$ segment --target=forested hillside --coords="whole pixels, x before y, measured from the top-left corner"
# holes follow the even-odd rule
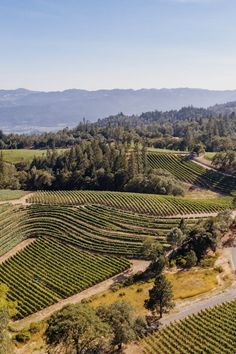
[[[101,90],[93,91],[74,89],[70,89],[63,91],[45,92],[22,89],[12,90],[0,90],[0,114],[2,127],[8,132],[16,132],[28,133],[48,131],[55,131],[66,126],[73,127],[85,118],[93,122],[100,118],[114,114],[118,112],[123,112],[128,115],[133,114],[139,115],[143,112],[156,109],[162,111],[179,109],[184,106],[207,107],[236,100],[236,90],[214,91],[200,89],[178,88],[176,89],[142,89],[138,90],[126,89]],[[223,107],[220,108],[222,113]]]
[[[29,190],[40,189],[87,189],[142,192],[151,193],[181,195],[185,194],[184,179],[172,174],[170,169],[164,167],[160,169],[161,165],[153,165],[148,158],[148,151],[153,148],[169,149],[199,155],[205,151],[212,152],[220,152],[236,150],[236,121],[234,113],[226,116],[211,115],[207,110],[188,107],[178,111],[160,112],[156,111],[144,113],[139,116],[125,116],[123,113],[100,120],[95,123],[90,123],[85,120],[72,130],[66,129],[57,132],[38,135],[7,135],[0,131],[0,148],[5,149],[27,149],[22,151],[22,160],[12,163],[4,159],[4,153],[0,158],[0,188],[25,189]],[[24,159],[24,152],[34,149],[51,149],[51,151],[40,153],[33,159]],[[218,169],[225,170],[224,166],[217,157],[213,162]],[[232,158],[231,165],[226,167],[230,172],[234,171]],[[196,184],[202,184],[201,180],[195,178]],[[202,167],[201,174],[206,173]]]

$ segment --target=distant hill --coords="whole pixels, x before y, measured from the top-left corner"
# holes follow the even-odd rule
[[[120,112],[127,114],[140,114],[147,111],[158,110],[165,111],[191,105],[204,108],[218,104],[222,104],[232,101],[236,101],[236,90],[230,91],[214,91],[199,89],[178,88],[180,89],[142,89],[138,90],[122,89],[90,91],[75,89],[67,90],[60,92],[43,92],[31,91],[23,89],[11,90],[0,90],[0,128],[6,132],[26,132],[53,130],[59,129],[66,126],[73,127],[85,117],[88,120],[93,121]]]
[[[209,110],[210,110],[217,114],[230,114],[234,112],[236,112],[236,101],[232,102],[230,102],[223,104],[217,104],[212,107],[209,108]]]

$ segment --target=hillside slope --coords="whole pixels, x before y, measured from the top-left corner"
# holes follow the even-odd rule
[[[179,109],[185,106],[192,105],[196,107],[207,107],[232,101],[236,101],[236,90],[230,91],[214,91],[198,89],[178,88],[180,89],[142,89],[138,90],[122,89],[90,91],[73,89],[60,92],[39,92],[22,89],[14,90],[0,90],[0,112],[1,128],[6,132],[22,132],[54,130],[67,126],[74,126],[85,117],[87,119],[93,121],[120,112],[127,114],[140,114],[143,112],[153,110],[160,110],[164,111],[174,109]]]

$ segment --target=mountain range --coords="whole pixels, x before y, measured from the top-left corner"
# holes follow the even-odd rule
[[[230,112],[236,108],[236,90],[217,91],[201,89],[180,88],[174,89],[142,89],[138,90],[126,89],[119,89],[90,91],[78,89],[71,89],[63,91],[46,92],[38,91],[33,91],[19,88],[15,90],[0,90],[0,129],[6,133],[13,132],[23,133],[57,130],[66,126],[71,127],[75,126],[84,118],[91,121],[121,112],[125,114],[140,114],[147,111],[157,110],[166,111],[192,105],[196,107],[206,108],[216,105],[218,105],[212,109],[223,114],[225,110],[225,103],[228,103],[226,111]]]

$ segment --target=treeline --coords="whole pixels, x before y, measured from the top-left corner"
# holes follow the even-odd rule
[[[121,113],[104,119],[100,119],[95,123],[88,122],[84,119],[75,129],[64,129],[55,133],[51,133],[27,135],[21,135],[13,134],[5,135],[0,131],[0,149],[6,149],[32,148],[37,149],[70,147],[81,143],[81,141],[93,141],[95,137],[104,142],[111,143],[141,143],[146,146],[153,146],[159,148],[165,148],[179,150],[187,150],[192,151],[197,144],[202,144],[206,150],[215,152],[231,150],[236,150],[236,121],[234,113],[224,116],[216,114],[208,110],[190,107],[180,109],[166,112],[155,111],[153,112],[147,112],[140,115],[136,115],[128,116]]]
[[[226,152],[220,152],[215,154],[212,160],[212,166],[224,172],[236,175],[236,151],[228,151]]]
[[[167,172],[160,170],[153,170],[148,167],[146,148],[136,144],[132,150],[128,144],[115,143],[115,142],[108,144],[98,139],[94,139],[90,141],[83,141],[79,144],[74,146],[62,153],[58,153],[57,150],[48,150],[45,156],[34,158],[30,164],[22,162],[14,165],[3,162],[3,156],[0,156],[0,188],[7,188],[31,190],[45,189],[47,190],[70,189],[125,191],[161,194],[184,195],[184,186]]]

